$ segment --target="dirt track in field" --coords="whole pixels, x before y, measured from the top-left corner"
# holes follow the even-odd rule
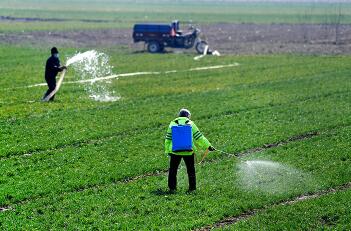
[[[200,27],[212,49],[216,49],[225,54],[262,54],[285,53],[318,54],[351,54],[351,25],[339,25],[338,29],[335,25],[287,24],[225,24],[205,25],[200,26]],[[0,33],[0,43],[11,44],[21,44],[37,46],[52,46],[82,48],[92,48],[122,46],[133,51],[140,51],[144,48],[143,44],[133,44],[131,34],[131,29],[105,29],[103,30],[80,30],[57,32],[42,31],[13,33]],[[182,52],[183,50],[177,50]]]

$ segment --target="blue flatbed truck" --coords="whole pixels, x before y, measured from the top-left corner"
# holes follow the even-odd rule
[[[200,39],[200,29],[191,27],[191,31],[184,33],[179,29],[179,21],[174,21],[170,24],[158,24],[154,23],[140,24],[135,24],[133,28],[133,39],[135,43],[140,42],[144,42],[147,46],[147,50],[151,53],[163,52],[165,47],[190,49],[195,46],[198,53],[203,53],[204,47],[207,43]]]

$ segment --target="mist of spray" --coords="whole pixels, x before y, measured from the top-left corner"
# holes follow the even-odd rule
[[[90,80],[87,82],[83,83],[84,88],[89,95],[93,100],[104,102],[115,101],[121,97],[115,96],[115,92],[111,88],[111,81],[105,81],[97,80],[98,78],[110,75],[112,74],[112,67],[109,63],[109,58],[106,54],[92,50],[91,50],[83,53],[78,53],[72,57],[67,60],[66,66],[72,66],[75,71],[76,77],[80,80]]]
[[[282,194],[290,192],[299,192],[316,187],[317,185],[310,175],[302,172],[298,170],[281,164],[276,162],[259,160],[253,160],[251,161],[246,161],[239,164],[238,169],[239,183],[245,190],[250,191],[258,191],[263,192],[269,194]]]

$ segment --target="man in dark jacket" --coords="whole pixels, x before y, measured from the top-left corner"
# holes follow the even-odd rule
[[[45,72],[45,79],[47,83],[48,87],[48,89],[43,98],[43,99],[47,97],[51,92],[55,90],[56,86],[56,78],[57,74],[65,69],[67,69],[66,66],[60,66],[59,53],[56,47],[53,47],[51,50],[51,55],[48,59],[46,63]],[[55,96],[55,95],[54,95],[48,100],[53,101]]]

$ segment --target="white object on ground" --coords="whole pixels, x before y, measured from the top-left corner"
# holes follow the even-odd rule
[[[43,99],[42,101],[46,101],[45,102],[49,101],[52,96],[57,93],[57,92],[60,88],[60,87],[62,84],[66,71],[66,70],[65,68],[62,72],[60,77],[54,90],[48,95],[44,98]]]
[[[207,55],[208,50],[209,46],[207,44],[204,49],[204,50],[203,54],[198,56],[194,57],[194,60],[198,60],[205,56],[206,55]]]
[[[162,74],[159,72],[136,72],[134,73],[130,73],[118,74],[102,77],[95,78],[91,79],[86,79],[75,81],[69,81],[64,83],[68,84],[83,83],[89,83],[98,81],[102,81],[106,80],[115,79],[121,77],[135,76],[146,75],[156,74],[154,75]]]
[[[211,54],[215,56],[220,56],[220,53],[216,50]]]
[[[239,63],[232,63],[234,64],[224,65],[218,65],[212,66],[202,67],[192,68],[187,71],[199,71],[204,70],[215,69],[219,69],[227,67],[232,67],[239,66]]]
[[[200,71],[212,69],[218,69],[234,67],[241,65],[238,63],[233,63],[231,64],[221,65],[207,66],[192,68],[184,70],[172,70],[161,72],[136,72],[128,73],[118,74],[102,77],[92,79],[88,79],[73,81],[67,81],[63,84],[73,84],[86,83],[106,80],[117,79],[120,77],[129,77],[147,75],[155,75],[168,74],[181,72],[185,72]],[[2,89],[3,90],[15,89],[22,88],[29,88],[36,87],[45,86],[48,84],[44,83],[40,83],[36,84],[14,88],[10,88]]]
[[[206,55],[208,51],[209,46],[207,45],[206,45],[204,50],[203,55]]]
[[[201,55],[194,57],[194,60],[198,60],[202,58],[207,55],[207,54],[209,47],[210,46],[206,45],[204,51],[205,52]],[[220,52],[219,54],[218,50],[214,50],[216,51],[213,51],[211,55],[216,56],[220,56]]]

